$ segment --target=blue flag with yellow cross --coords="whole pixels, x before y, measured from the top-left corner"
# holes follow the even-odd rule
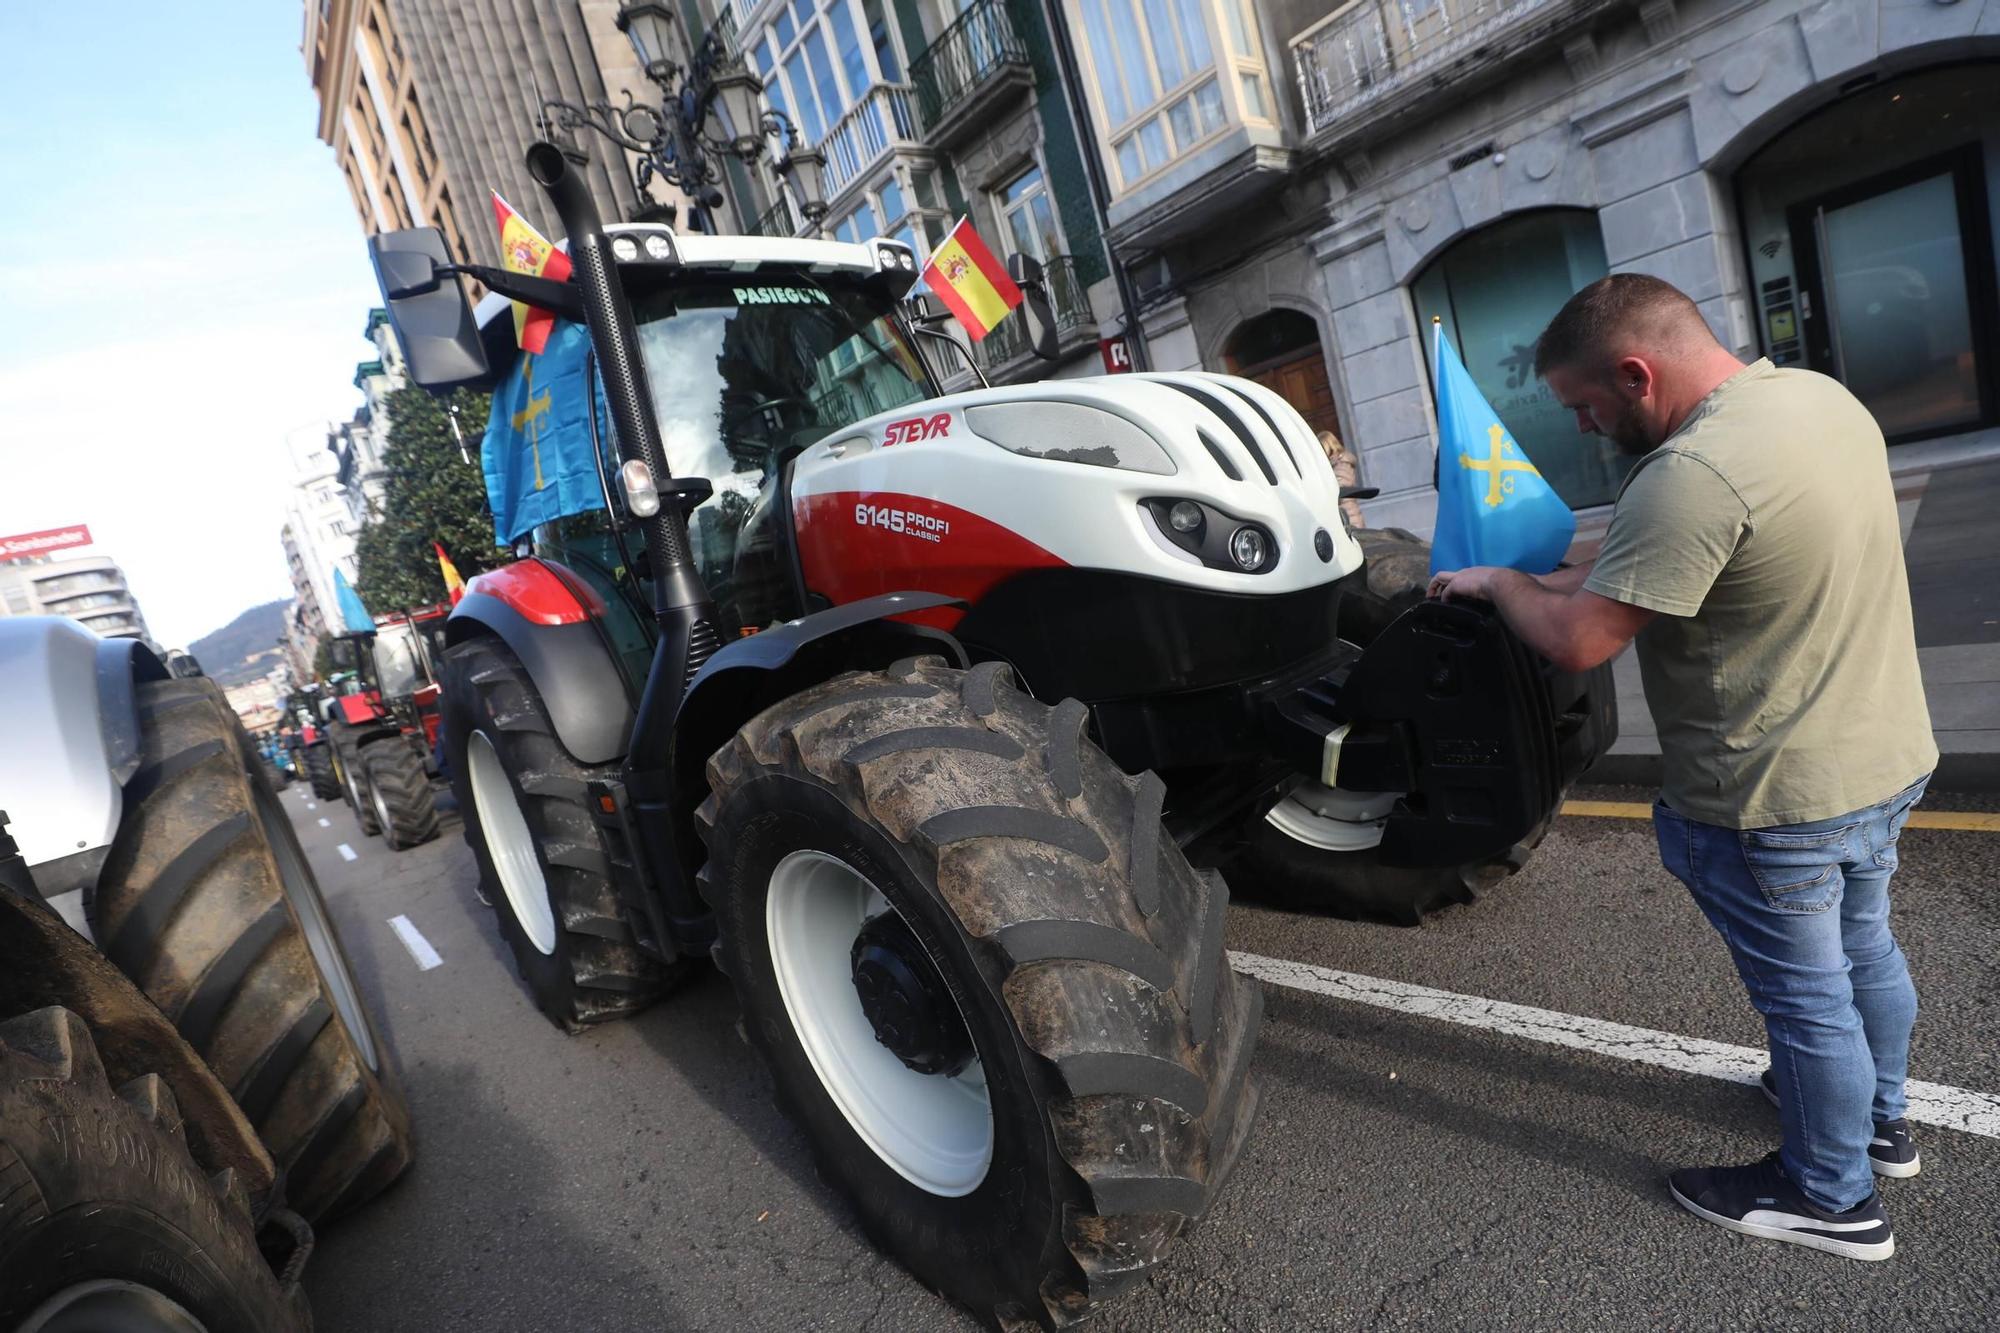
[[[1562,560],[1575,534],[1575,516],[1508,432],[1443,333],[1442,326],[1434,321],[1439,441],[1437,488],[1438,507],[1431,552],[1431,574],[1475,566],[1509,567],[1533,574],[1549,573]]]
[[[511,545],[536,527],[561,517],[601,509],[605,502],[593,451],[585,383],[590,339],[584,325],[558,320],[541,354],[521,353],[508,376],[494,394],[481,450],[482,467],[499,545]],[[612,450],[608,413],[599,387],[597,395],[597,430],[608,455]]]

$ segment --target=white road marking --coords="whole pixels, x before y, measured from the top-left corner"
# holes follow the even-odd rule
[[[317,807],[316,803],[308,801],[307,806],[308,811],[316,811]]]
[[[323,828],[330,827],[330,820],[326,817],[319,817],[318,822],[319,826]]]
[[[1240,970],[1265,982],[1345,1000],[1731,1082],[1756,1084],[1769,1059],[1766,1051],[1350,973],[1300,962],[1231,951],[1231,962]],[[1913,1080],[1907,1083],[1909,1120],[2000,1139],[2000,1095]]]
[[[338,845],[337,850],[341,856],[346,861],[353,861],[357,859],[357,855],[349,845],[343,843]]]
[[[388,923],[416,962],[420,970],[429,970],[442,964],[441,957],[429,942],[405,915],[399,915],[389,919]]]

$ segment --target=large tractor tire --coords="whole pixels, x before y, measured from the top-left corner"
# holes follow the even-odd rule
[[[305,856],[277,797],[253,776],[240,729],[213,681],[189,678],[138,686],[142,765],[126,787],[124,814],[88,909],[98,947],[161,1009],[227,1087],[286,1176],[287,1206],[315,1223],[337,1216],[390,1184],[410,1161],[409,1119],[385,1047],[375,1032]]]
[[[360,762],[376,822],[391,850],[401,850],[424,843],[437,835],[439,823],[430,781],[421,758],[404,737],[378,739],[360,748]]]
[[[685,974],[689,964],[665,965],[639,948],[622,913],[601,837],[586,802],[591,778],[616,775],[616,767],[578,764],[559,744],[540,694],[518,658],[499,640],[481,637],[453,647],[443,657],[441,704],[448,770],[487,900],[538,1009],[566,1030],[630,1015],[656,999]]]
[[[322,801],[330,801],[341,796],[342,789],[335,771],[331,745],[327,742],[320,742],[301,749],[301,763],[315,797]]]
[[[1226,887],[1190,867],[1159,822],[1164,789],[1152,774],[1129,778],[1084,736],[1085,709],[1073,700],[1050,709],[1018,690],[997,662],[962,673],[928,657],[875,673],[847,675],[773,705],[709,759],[711,794],[696,817],[710,854],[700,883],[719,920],[719,960],[738,992],[748,1036],[772,1069],[778,1099],[810,1143],[822,1176],[849,1198],[871,1237],[927,1284],[1000,1327],[1066,1327],[1148,1273],[1209,1206],[1247,1139],[1258,1094],[1248,1072],[1262,992],[1228,965],[1222,944]]]
[[[1412,868],[1383,865],[1373,844],[1379,839],[1379,821],[1395,802],[1392,795],[1344,792],[1306,781],[1239,827],[1226,859],[1241,892],[1289,908],[1415,926],[1430,912],[1455,904],[1470,902],[1520,868],[1546,831],[1546,825],[1499,857],[1465,866]],[[1345,584],[1338,621],[1340,637],[1365,647],[1397,618],[1426,598],[1431,544],[1401,528],[1354,530],[1365,558],[1360,577]]]
[[[340,794],[352,812],[364,835],[375,836],[382,831],[374,802],[368,789],[368,775],[361,757],[362,745],[352,733],[352,729],[340,723],[331,723],[329,727],[329,746],[332,751],[334,771],[340,785]]]
[[[148,1073],[113,1090],[86,1023],[68,1009],[50,1007],[0,1021],[0,1326],[18,1333],[80,1333],[84,1330],[116,1330],[120,1333],[307,1333],[312,1319],[297,1283],[282,1284],[259,1252],[246,1195],[228,1170],[209,1178],[190,1157],[174,1097],[160,1076]]]

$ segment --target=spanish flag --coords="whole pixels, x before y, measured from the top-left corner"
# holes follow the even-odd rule
[[[440,543],[434,541],[433,543],[450,604],[457,605],[464,595],[464,581]]]
[[[571,274],[571,261],[566,253],[557,249],[510,206],[496,191],[491,195],[500,233],[500,245],[504,267],[508,270],[565,282]],[[555,320],[551,312],[516,301],[512,306],[518,346],[529,353],[540,354],[544,349]]]
[[[973,342],[980,341],[1024,299],[1021,291],[965,218],[961,218],[941,244],[934,248],[922,275],[926,283],[960,322]]]

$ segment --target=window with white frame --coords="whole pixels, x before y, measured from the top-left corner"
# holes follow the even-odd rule
[[[1251,0],[1071,0],[1081,14],[1082,43],[1100,99],[1101,131],[1123,188],[1127,190],[1234,124],[1272,121],[1273,107]]]
[[[746,45],[763,82],[769,106],[794,118],[802,138],[817,146],[842,118],[876,84],[901,82],[903,62],[884,0],[795,0],[777,10],[763,32]]]
[[[1037,165],[1030,167],[996,193],[996,206],[1001,216],[1005,244],[1011,252],[1028,254],[1045,263],[1063,253],[1063,243],[1041,168]]]

